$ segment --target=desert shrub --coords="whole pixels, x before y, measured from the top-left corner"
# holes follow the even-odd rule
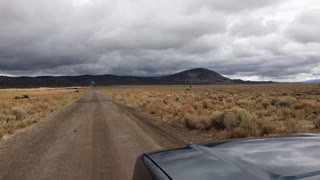
[[[250,123],[254,121],[255,120],[254,116],[247,111],[247,110],[237,107],[231,109],[223,111],[222,113],[214,113],[211,118],[213,126],[218,129],[226,129],[231,130],[241,126],[242,125],[246,123]]]
[[[16,123],[14,122],[10,122],[8,123],[3,123],[1,127],[1,131],[3,132],[3,135],[8,134],[12,134],[14,131],[16,127],[15,128]]]
[[[234,102],[234,98],[233,97],[229,97],[224,100],[229,103],[230,103]]]
[[[317,117],[314,121],[313,119],[313,123],[315,127],[315,128],[320,129],[320,117]]]
[[[49,105],[47,103],[43,102],[44,103],[39,104],[38,107],[41,111],[47,111],[45,110],[49,109]],[[46,101],[49,102],[49,101],[50,100]]]
[[[257,121],[257,129],[259,132],[258,136],[263,136],[271,134],[277,133],[277,126],[268,120],[264,119],[260,119],[258,120]]]
[[[313,107],[312,112],[317,115],[320,115],[320,105],[318,106]]]
[[[278,100],[277,98],[275,98],[271,99],[271,103],[270,101],[271,105],[277,105],[275,104],[279,101]]]
[[[296,109],[303,109],[307,107],[314,107],[316,106],[316,102],[312,100],[301,100],[296,102],[293,104],[293,107]]]
[[[260,102],[264,109],[267,109],[269,107],[270,103],[268,100],[264,99]]]
[[[12,115],[12,108],[11,107],[7,107],[3,109],[1,109],[2,113],[2,114],[7,115]],[[12,106],[13,106],[13,105],[12,104]]]
[[[288,118],[296,118],[296,111],[291,109],[292,108],[284,108],[281,110],[282,112],[283,117]]]
[[[208,109],[210,107],[209,102],[205,101],[202,102],[202,106],[204,109]]]
[[[16,120],[16,116],[12,115],[4,115],[0,116],[0,121],[3,122],[7,122]]]
[[[227,112],[224,114],[223,121],[225,128],[230,129],[234,129],[232,128],[238,127],[240,122],[237,121],[237,117],[235,113],[228,111],[230,112]]]
[[[297,133],[299,130],[299,125],[297,120],[293,119],[289,119],[287,120],[286,120],[284,124],[285,124],[285,126],[287,133],[291,134],[292,133]]]
[[[275,98],[271,100],[271,104],[276,106],[289,107],[294,103],[298,100],[297,99],[293,97],[278,97],[280,98]]]
[[[244,108],[248,107],[254,104],[252,101],[245,99],[240,99],[242,100],[238,100],[236,103],[239,107]]]
[[[216,129],[220,129],[221,130],[225,129],[224,121],[223,112],[219,111],[216,111],[212,113],[211,118],[212,122],[211,120],[212,124],[211,122],[212,126]]]
[[[259,109],[261,110],[257,110],[255,114],[259,117],[265,117],[270,116],[270,112],[268,110],[264,109]]]
[[[0,141],[2,139],[5,133],[1,128],[0,131]]]
[[[249,137],[250,135],[250,133],[246,130],[242,128],[238,128],[240,127],[236,128],[232,130],[228,133],[228,138],[232,138],[230,139],[237,138],[242,138]]]
[[[211,95],[208,95],[208,98],[212,100],[217,100],[218,98],[218,96],[213,94],[209,94]]]
[[[192,114],[186,113],[184,117],[184,123],[187,128],[192,129],[196,129],[207,130],[211,128],[211,122],[210,118],[204,116],[194,115],[196,114]]]
[[[20,120],[24,118],[25,118],[26,114],[26,112],[23,108],[17,107],[16,107],[12,109],[12,113],[15,117],[16,120]]]
[[[0,109],[7,109],[9,106],[7,103],[1,102],[0,105]]]
[[[203,107],[201,106],[203,106],[201,102],[196,102],[192,104],[192,106],[194,110],[198,110],[199,109]]]

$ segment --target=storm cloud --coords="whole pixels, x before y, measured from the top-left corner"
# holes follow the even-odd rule
[[[154,76],[172,73],[191,68],[202,67],[211,69],[232,78],[239,78],[257,80],[296,81],[320,78],[320,37],[318,33],[320,29],[320,3],[316,0],[223,0],[164,0],[160,1],[146,0],[57,0],[53,1],[45,0],[11,0],[9,1],[0,1],[0,74],[17,76],[22,75],[68,75],[91,74],[114,74],[125,75]]]

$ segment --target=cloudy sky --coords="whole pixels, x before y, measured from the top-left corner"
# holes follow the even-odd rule
[[[320,0],[160,0],[21,0],[1,0],[0,5],[0,74],[14,76],[101,74],[109,73],[123,75],[153,76],[166,74],[197,67],[204,67],[218,72],[231,78],[258,80],[296,81],[320,78]]]

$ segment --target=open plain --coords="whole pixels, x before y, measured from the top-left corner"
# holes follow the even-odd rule
[[[132,178],[134,163],[137,156],[143,153],[184,146],[189,143],[205,143],[223,139],[249,137],[275,136],[301,132],[320,132],[320,86],[316,84],[271,84],[269,85],[238,85],[204,86],[111,86],[88,90],[61,89],[1,90],[2,122],[1,130],[5,137],[0,146],[0,179],[12,180],[19,179],[29,180],[44,179],[65,180],[78,179],[110,179],[127,180]]]
[[[320,84],[269,84],[267,85],[224,85],[202,86],[118,86],[103,88],[100,91],[117,101],[138,111],[142,111],[149,115],[158,121],[164,122],[173,126],[197,131],[201,134],[210,134],[213,139],[221,139],[283,135],[301,132],[318,132],[320,127]]]

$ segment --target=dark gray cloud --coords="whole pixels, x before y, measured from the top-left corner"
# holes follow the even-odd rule
[[[268,0],[244,0],[240,1],[230,0],[205,0],[201,1],[191,0],[164,0],[160,1],[140,0],[29,0],[11,0],[9,1],[0,1],[0,74],[15,75],[69,75],[114,73],[124,75],[132,75],[151,76],[171,73],[190,68],[201,67],[209,68],[225,75],[235,78],[274,80],[299,80],[319,78],[320,39],[317,33],[320,31],[318,20],[320,17],[317,0],[298,0],[290,1]]]
[[[280,1],[276,0],[240,0],[242,1],[226,0],[223,1],[219,0],[209,0],[195,1],[191,0],[190,3],[192,8],[195,9],[210,9],[216,11],[221,11],[231,13],[238,13],[244,11],[256,10],[262,8],[263,8],[270,6],[274,6],[280,3]]]
[[[299,42],[304,43],[318,43],[320,42],[320,38],[319,34],[320,30],[320,26],[319,22],[320,16],[320,6],[319,8],[305,9],[301,14],[297,16],[293,23],[290,26],[288,30],[289,35],[294,39]]]
[[[271,21],[263,22],[261,20],[248,15],[243,15],[239,20],[232,25],[230,27],[229,31],[231,35],[236,36],[246,37],[251,36],[264,36],[270,33],[278,32],[277,31],[277,24]]]

